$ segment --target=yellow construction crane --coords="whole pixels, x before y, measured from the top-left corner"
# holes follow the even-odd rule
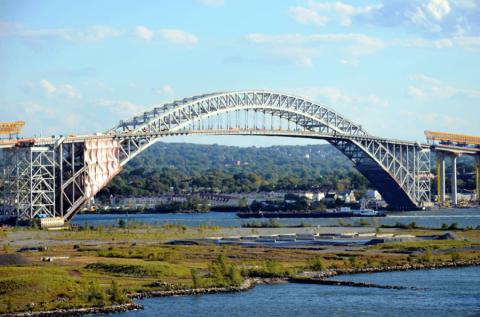
[[[480,145],[480,137],[478,136],[470,136],[459,134],[457,134],[442,132],[424,131],[425,135],[427,139],[427,140],[434,141],[465,144],[470,145]]]
[[[25,125],[25,122],[23,121],[18,121],[14,122],[0,122],[0,134],[5,134],[12,135],[19,134],[21,130]]]

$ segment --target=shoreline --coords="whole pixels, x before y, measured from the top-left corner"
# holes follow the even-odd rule
[[[406,287],[395,285],[380,285],[358,282],[329,280],[328,278],[343,275],[371,273],[393,272],[454,268],[476,267],[480,265],[480,260],[470,260],[466,261],[461,260],[456,261],[421,264],[408,264],[396,266],[343,269],[334,269],[321,272],[306,272],[302,275],[291,277],[283,277],[261,278],[257,277],[245,279],[241,285],[237,286],[185,289],[177,290],[158,290],[130,293],[126,295],[129,299],[136,300],[148,298],[178,296],[189,296],[228,293],[235,293],[247,291],[252,289],[258,285],[266,285],[293,283],[316,284],[337,286],[358,287],[371,287],[393,289],[403,289]],[[30,311],[4,314],[0,314],[0,317],[20,317],[35,316],[42,317],[79,316],[93,314],[107,314],[132,310],[143,309],[143,305],[133,302],[125,304],[100,307],[93,307],[44,311]]]
[[[93,307],[89,307],[66,309],[61,309],[45,311],[31,311],[11,313],[1,314],[0,315],[2,317],[58,317],[79,316],[95,314],[107,314],[123,312],[134,310],[143,309],[143,305],[133,302],[131,303],[121,304],[105,306]]]
[[[400,266],[374,267],[370,268],[340,269],[335,269],[322,272],[312,272],[311,276],[282,277],[264,278],[255,277],[246,279],[242,285],[238,286],[220,287],[172,290],[147,291],[127,294],[128,298],[139,299],[159,297],[181,296],[204,295],[222,293],[231,293],[247,291],[258,285],[273,284],[296,283],[305,283],[309,281],[316,283],[319,281],[329,281],[324,285],[335,285],[331,282],[337,282],[327,279],[335,276],[359,274],[370,273],[393,272],[454,268],[476,267],[480,265],[480,260],[472,260],[468,261],[459,261],[445,262],[426,264],[414,264],[416,265],[407,264]],[[345,284],[344,286],[361,287],[373,287],[369,285],[363,286],[360,283],[354,283],[350,285]],[[386,288],[397,288],[397,286],[386,285]]]

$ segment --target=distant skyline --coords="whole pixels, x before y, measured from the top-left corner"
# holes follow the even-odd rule
[[[424,141],[423,130],[433,130],[480,135],[480,0],[445,0],[413,1],[395,0],[341,1],[303,0],[287,1],[219,0],[161,1],[0,1],[0,121],[25,120],[26,124],[23,135],[82,134],[106,131],[120,120],[164,102],[209,92],[248,89],[266,89],[299,95],[326,105],[360,124],[371,134],[393,138]],[[206,137],[176,137],[165,141],[230,144],[234,145],[313,144],[319,141],[274,138]]]

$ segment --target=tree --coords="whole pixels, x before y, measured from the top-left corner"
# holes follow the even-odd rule
[[[103,304],[105,300],[105,294],[103,289],[99,287],[99,286],[96,282],[92,281],[91,281],[88,286],[87,293],[87,300],[90,302],[95,302],[98,304]]]
[[[116,303],[120,304],[128,301],[128,300],[123,289],[120,289],[116,281],[112,279],[111,284],[111,285],[108,291],[108,292],[110,296],[110,300],[112,303]]]
[[[200,275],[197,269],[192,268],[190,271],[192,280],[193,288],[200,288],[202,284]]]

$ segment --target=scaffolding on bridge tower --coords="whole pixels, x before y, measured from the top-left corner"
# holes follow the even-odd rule
[[[30,147],[3,149],[3,177],[4,181],[3,202],[3,215],[15,216],[21,219],[32,219],[41,215],[48,217],[56,217],[55,200],[56,191],[55,176],[55,152],[48,146],[34,146]]]

